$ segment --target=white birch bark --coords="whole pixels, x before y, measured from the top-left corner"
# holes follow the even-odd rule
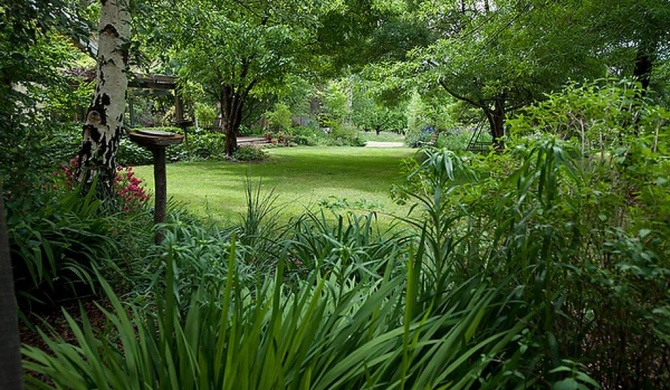
[[[86,120],[83,129],[83,139],[79,154],[79,180],[89,183],[95,175],[100,176],[101,187],[111,193],[112,185],[115,172],[116,156],[120,138],[123,132],[123,121],[126,104],[126,97],[128,82],[128,49],[130,45],[130,14],[128,10],[128,0],[101,0],[101,10],[99,27],[98,52],[98,59],[95,94],[86,116]]]

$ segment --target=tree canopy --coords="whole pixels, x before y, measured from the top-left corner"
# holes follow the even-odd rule
[[[274,92],[285,88],[286,76],[299,72],[306,64],[307,54],[305,48],[314,36],[316,27],[315,3],[289,0],[248,2],[226,1],[203,1],[193,0],[167,7],[158,13],[162,17],[152,27],[152,38],[148,41],[166,48],[165,57],[175,62],[178,74],[184,79],[201,86],[202,90],[218,102],[226,136],[226,153],[230,156],[236,149],[236,135],[240,127],[244,110],[252,97]]]

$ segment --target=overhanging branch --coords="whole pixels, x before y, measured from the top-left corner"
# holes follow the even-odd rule
[[[455,98],[466,102],[470,104],[479,108],[483,108],[484,109],[489,107],[482,102],[478,102],[472,99],[457,93],[450,88],[443,79],[444,78],[440,77],[438,79],[438,83],[451,95]]]

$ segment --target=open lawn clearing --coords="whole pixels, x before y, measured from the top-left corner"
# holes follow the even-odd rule
[[[348,204],[355,207],[368,207],[386,213],[399,215],[408,209],[392,202],[388,193],[392,184],[401,182],[400,165],[402,159],[413,156],[414,150],[406,148],[304,147],[270,149],[270,159],[262,163],[226,162],[188,162],[167,165],[168,183],[168,196],[179,202],[187,204],[190,210],[201,216],[209,215],[222,222],[234,220],[246,210],[245,195],[245,183],[247,174],[256,185],[261,179],[266,192],[275,188],[283,220],[302,214],[306,208],[313,208],[324,200],[330,204]],[[153,190],[152,166],[135,167],[138,178],[142,178],[149,188]],[[383,221],[390,222],[390,218],[382,216]]]
[[[394,132],[387,131],[383,131],[378,134],[374,131],[360,131],[359,135],[364,141],[368,142],[372,141],[373,142],[403,142],[405,138],[403,134],[399,134]]]

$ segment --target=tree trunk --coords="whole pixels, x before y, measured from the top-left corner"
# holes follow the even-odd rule
[[[505,131],[504,127],[506,114],[504,104],[505,100],[505,96],[503,95],[495,98],[493,109],[489,108],[483,108],[484,112],[489,123],[494,150],[501,152],[504,148],[504,139]]]
[[[643,98],[650,84],[656,50],[656,43],[644,41],[638,45],[633,75],[633,78],[641,83],[642,90],[641,92]]]
[[[235,92],[235,88],[231,86],[223,86],[222,88],[221,111],[225,136],[225,153],[227,157],[231,158],[238,147],[237,142],[237,133],[241,123],[243,102],[239,95]]]
[[[639,126],[640,116],[639,107],[643,104],[642,100],[646,95],[650,84],[657,47],[655,43],[649,40],[644,40],[638,45],[633,72],[633,79],[640,82],[641,90],[635,94],[635,100],[632,109],[632,120],[624,122],[624,128],[631,126],[634,134],[637,135],[639,132]]]
[[[20,346],[18,324],[17,310],[14,289],[10,254],[8,240],[7,229],[4,211],[4,204],[2,192],[0,190],[0,389],[14,390],[15,389],[23,389],[23,374],[21,366]]]
[[[228,120],[224,120],[225,124],[224,126],[225,134],[225,155],[228,157],[232,157],[238,146],[237,143],[237,137],[236,130],[234,126],[233,121]]]
[[[98,61],[95,94],[91,104],[88,108],[83,129],[83,139],[79,153],[79,180],[90,184],[94,176],[99,176],[99,186],[103,196],[111,196],[116,164],[116,154],[123,129],[123,122],[126,103],[128,59],[128,48],[130,44],[130,17],[127,0],[101,0],[102,4],[100,14]]]

